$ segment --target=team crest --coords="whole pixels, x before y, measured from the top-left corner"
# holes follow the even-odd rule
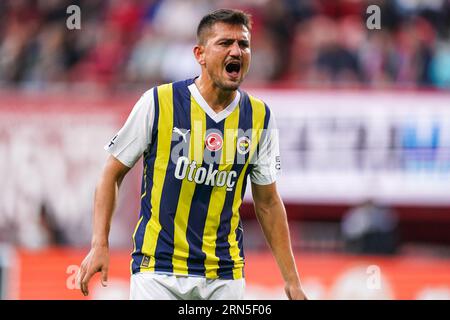
[[[206,148],[210,151],[217,151],[221,149],[223,145],[223,139],[221,135],[220,134],[216,132],[211,132],[213,133],[209,133],[206,138],[205,141]]]
[[[251,143],[249,138],[245,136],[241,137],[237,140],[237,152],[242,155],[243,155],[247,154],[250,150]]]

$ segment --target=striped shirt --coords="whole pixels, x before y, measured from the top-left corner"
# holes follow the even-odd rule
[[[140,216],[133,235],[133,248],[131,266],[131,273],[152,272],[226,279],[239,279],[244,277],[243,229],[239,214],[245,191],[248,175],[255,184],[269,184],[275,181],[280,162],[276,125],[269,108],[261,101],[239,89],[232,103],[219,113],[214,112],[200,94],[193,79],[162,85],[148,90],[136,104],[124,125],[118,133],[104,148],[126,166],[132,167],[143,154],[143,173]]]

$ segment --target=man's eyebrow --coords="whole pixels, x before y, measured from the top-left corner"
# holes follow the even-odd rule
[[[234,41],[234,39],[232,38],[220,38],[216,41],[218,42],[223,41]]]
[[[219,38],[219,39],[215,41],[218,42],[223,42],[221,41],[229,42],[233,42],[237,39],[231,38]],[[251,41],[248,39],[238,39],[237,41],[240,43],[248,43]]]

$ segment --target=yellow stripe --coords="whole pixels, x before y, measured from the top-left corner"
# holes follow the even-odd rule
[[[155,260],[154,256],[158,237],[161,230],[161,226],[159,220],[160,203],[168,162],[170,159],[170,154],[173,124],[173,103],[172,84],[166,84],[157,88],[158,92],[159,108],[157,147],[156,157],[154,165],[153,182],[153,186],[151,194],[151,207],[152,213],[149,221],[146,226],[142,249],[142,253],[150,257],[150,262],[148,267],[141,266],[141,270],[145,270],[154,271]]]
[[[196,185],[195,182],[184,179],[181,186],[177,209],[174,221],[174,251],[172,259],[173,268],[173,272],[179,274],[188,274],[188,270],[187,259],[189,255],[189,245],[186,236],[189,214],[191,204]],[[197,161],[197,166],[201,165],[203,161],[204,142],[206,131],[206,116],[204,112],[194,99],[191,96],[191,128],[189,154],[189,159]]]
[[[252,131],[251,144],[249,156],[238,179],[232,208],[233,215],[231,221],[231,226],[228,238],[230,246],[230,256],[234,262],[233,275],[234,280],[242,278],[243,261],[239,254],[240,252],[236,236],[236,232],[239,222],[239,208],[242,202],[241,196],[245,173],[246,170],[259,142],[264,125],[265,111],[265,107],[262,101],[249,96],[252,108]]]
[[[227,193],[226,184],[221,187],[213,186],[204,228],[202,243],[202,251],[206,254],[205,265],[205,274],[206,278],[218,278],[217,274],[219,258],[215,253],[217,236],[217,232],[220,222],[220,217],[224,204]],[[223,144],[220,163],[218,169],[220,171],[230,171],[232,167],[236,147],[237,131],[239,119],[239,108],[237,108],[225,119],[224,129]],[[232,159],[230,163],[230,158]]]

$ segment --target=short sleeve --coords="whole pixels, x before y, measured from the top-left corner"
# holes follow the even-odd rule
[[[263,139],[260,144],[259,150],[256,154],[255,158],[253,162],[253,167],[250,173],[251,182],[260,185],[266,185],[275,182],[278,175],[281,169],[281,161],[279,147],[278,131],[275,120],[271,112],[267,129],[267,130],[264,134]]]
[[[115,136],[103,148],[125,165],[131,168],[138,160],[151,142],[151,135],[154,116],[155,105],[154,107],[153,88],[144,93],[134,106],[125,123]]]

